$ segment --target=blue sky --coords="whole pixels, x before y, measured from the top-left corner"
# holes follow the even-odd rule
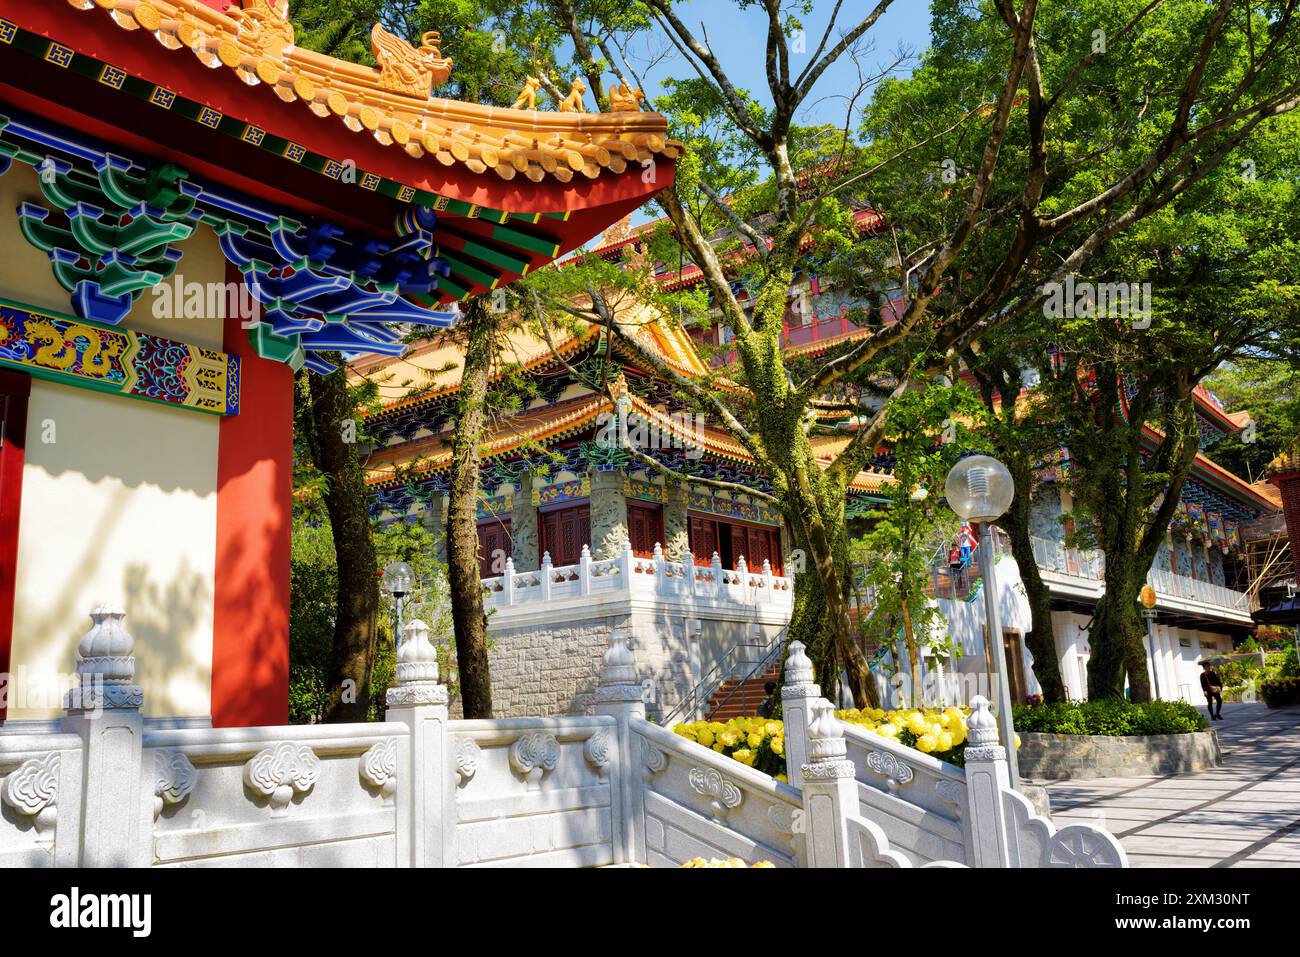
[[[731,0],[694,0],[676,7],[678,15],[702,41],[705,37],[733,83],[770,105],[764,63],[767,21],[760,5],[743,11]],[[896,69],[908,73],[929,42],[929,3],[925,0],[897,0],[868,33],[871,41],[859,60],[867,77],[893,66],[902,54],[907,56]],[[847,95],[858,87],[858,68],[846,54],[823,73],[796,119],[801,124],[844,121]],[[834,6],[833,0],[815,0],[811,14],[801,18],[806,32],[806,54],[791,53],[792,77],[804,69],[822,36]],[[647,95],[652,99],[663,91],[658,83],[667,77],[694,76],[694,71],[672,50],[671,56],[644,74]],[[857,24],[873,4],[873,0],[844,0],[828,48],[838,42],[839,34]],[[637,47],[637,53],[664,48],[667,42],[657,29],[652,40]],[[636,225],[658,217],[658,209],[649,205],[633,216]]]
[[[768,103],[764,58],[768,19],[759,4],[741,11],[732,0],[696,0],[676,6],[678,16],[703,40],[704,34],[733,82]],[[900,46],[916,57],[929,43],[929,3],[924,0],[897,0],[867,35],[873,39],[861,65],[868,74],[885,68],[896,60]],[[842,122],[845,103],[841,96],[857,87],[857,71],[846,55],[823,74],[813,92],[801,122],[829,121]],[[807,36],[806,54],[791,53],[791,72],[796,75],[806,66],[823,33],[835,3],[830,0],[815,0],[812,13],[803,19]],[[872,0],[843,0],[830,46],[838,39],[837,33],[858,23],[874,4]],[[675,54],[674,60],[660,65],[652,74],[659,79],[691,71]],[[647,94],[652,97],[660,92],[647,76]],[[903,64],[906,71],[913,60]]]

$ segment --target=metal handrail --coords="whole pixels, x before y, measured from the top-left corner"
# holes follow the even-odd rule
[[[713,715],[724,708],[740,688],[744,687],[749,680],[767,670],[771,665],[772,661],[778,657],[785,643],[785,639],[789,626],[787,625],[775,636],[767,649],[758,661],[748,673],[744,675],[718,705],[710,710],[706,716],[705,720],[711,719]]]
[[[662,718],[662,726],[671,728],[672,724],[689,713],[695,712],[699,707],[701,702],[706,702],[727,679],[733,676],[739,664],[739,656],[741,649],[749,645],[739,644],[734,646],[717,662],[713,665],[682,700]],[[788,628],[787,624],[765,647],[759,661],[764,661],[770,658],[774,648],[780,648]]]

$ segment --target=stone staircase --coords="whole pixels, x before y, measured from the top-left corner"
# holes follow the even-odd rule
[[[724,680],[709,699],[706,713],[711,721],[726,721],[735,717],[751,717],[756,715],[759,706],[765,698],[764,686],[767,681],[778,681],[780,670],[779,659],[769,670],[747,679],[733,678]]]

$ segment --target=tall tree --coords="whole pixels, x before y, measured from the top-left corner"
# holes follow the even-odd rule
[[[1165,209],[1300,103],[1296,2],[1075,0],[1069,3],[937,0],[932,6],[934,44],[909,78],[866,67],[861,46],[892,2],[882,0],[842,26],[837,3],[824,30],[796,46],[789,39],[800,27],[775,3],[736,2],[736,16],[763,19],[763,48],[748,52],[765,64],[766,89],[760,102],[739,87],[704,34],[689,26],[674,0],[643,0],[656,29],[679,52],[679,71],[655,106],[668,114],[688,150],[675,184],[657,198],[671,225],[660,261],[688,260],[699,269],[713,309],[733,334],[737,363],[731,373],[752,399],[748,407],[734,408],[706,383],[665,368],[663,375],[731,432],[772,480],[776,498],[811,569],[798,579],[792,631],[819,652],[822,663],[844,662],[858,703],[871,702],[875,690],[849,621],[845,498],[848,485],[875,454],[898,399],[925,382],[986,333],[1042,307],[1045,285],[1077,273],[1119,236]],[[908,294],[903,314],[810,370],[789,359],[782,348],[787,295],[811,228],[829,251],[880,288],[893,284]],[[827,468],[813,455],[811,403],[830,389],[854,384],[867,391],[889,384]],[[796,122],[832,63],[856,61],[864,81],[844,97],[850,108],[840,135],[801,129]],[[863,243],[853,227],[854,201],[867,202],[883,215],[883,242]],[[656,358],[633,337],[623,339],[653,367]],[[619,70],[636,77],[635,65],[625,56]]]
[[[558,33],[547,22],[502,0],[468,4],[452,0],[305,0],[293,8],[298,44],[360,63],[373,64],[368,33],[376,21],[412,42],[428,31],[440,31],[442,48],[456,60],[453,74],[438,95],[508,106],[528,72],[554,73]],[[375,654],[375,618],[379,605],[375,551],[359,438],[360,422],[376,401],[373,381],[349,390],[340,372],[325,378],[304,374],[312,413],[299,421],[308,432],[324,485],[339,576],[338,611],[330,666],[328,720],[361,720]],[[466,718],[491,718],[491,692],[475,523],[481,441],[489,416],[485,398],[501,330],[512,320],[503,310],[490,310],[477,298],[464,303],[465,328],[449,334],[466,345],[458,407],[447,536],[450,593],[454,616],[458,678]],[[337,684],[346,676],[361,683],[360,704],[343,702],[352,685]],[[334,437],[350,427],[349,442]],[[431,333],[417,329],[411,341]]]
[[[379,595],[375,549],[372,538],[364,471],[356,453],[355,433],[361,389],[349,387],[344,369],[323,376],[303,371],[298,376],[297,429],[323,482],[322,496],[333,533],[337,574],[337,588],[333,638],[325,678],[323,718],[331,722],[366,721],[370,698],[370,682],[376,647]],[[329,354],[330,361],[341,364],[341,356]]]

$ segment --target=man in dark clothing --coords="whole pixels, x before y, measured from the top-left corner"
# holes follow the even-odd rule
[[[764,689],[766,697],[760,704],[757,710],[759,717],[767,718],[771,718],[775,707],[775,696],[776,686],[775,682],[769,681],[764,684]]]
[[[1212,720],[1222,720],[1221,712],[1223,703],[1221,694],[1222,682],[1216,671],[1207,662],[1202,664],[1203,671],[1200,677],[1200,683],[1207,700],[1207,706]]]

